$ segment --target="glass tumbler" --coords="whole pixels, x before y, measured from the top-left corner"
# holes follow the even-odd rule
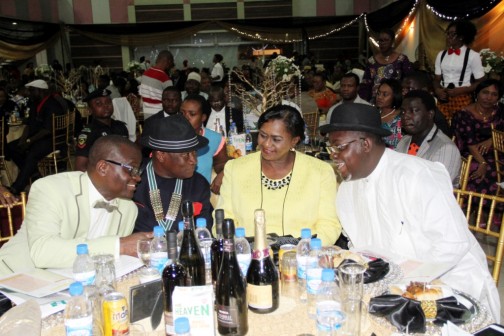
[[[110,254],[101,254],[93,256],[93,260],[95,264],[96,272],[95,285],[101,295],[110,291],[114,291],[116,287],[116,277],[114,261],[114,256]]]

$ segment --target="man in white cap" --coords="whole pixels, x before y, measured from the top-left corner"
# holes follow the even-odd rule
[[[182,100],[184,100],[188,95],[193,94],[198,94],[205,98],[206,99],[208,99],[208,94],[204,92],[200,91],[201,75],[198,73],[193,71],[188,74],[187,79],[185,83],[185,91],[182,91],[181,96],[182,94]]]
[[[15,182],[11,185],[11,190],[14,194],[18,194],[23,191],[28,183],[31,176],[36,172],[38,162],[52,151],[52,120],[53,114],[61,115],[67,112],[63,106],[48,92],[48,84],[43,80],[39,79],[31,82],[25,85],[29,91],[29,116],[26,122],[26,126],[20,138],[8,144],[9,152],[20,171]]]

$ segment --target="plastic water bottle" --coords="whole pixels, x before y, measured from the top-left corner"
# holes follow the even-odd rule
[[[75,281],[81,282],[83,286],[93,285],[95,281],[96,271],[95,265],[92,259],[89,255],[88,248],[88,244],[78,244],[77,247],[77,256],[74,262],[73,267],[73,277]]]
[[[178,317],[174,322],[174,328],[176,336],[190,336],[190,326],[189,319],[186,317]]]
[[[90,304],[83,295],[84,288],[81,282],[75,282],[70,285],[69,290],[71,297],[66,306],[64,314],[65,318],[65,327],[67,336],[89,336],[93,335],[93,319],[92,310]]]
[[[161,275],[165,266],[168,261],[167,248],[167,242],[164,236],[164,232],[162,226],[155,226],[153,230],[154,236],[151,242],[150,250],[151,258],[151,262],[150,260],[151,267],[157,269]]]
[[[184,221],[182,220],[183,221],[179,221],[178,225],[177,242],[177,255],[181,254],[180,253],[180,249],[182,244],[184,228]]]
[[[301,231],[301,239],[298,244],[296,249],[297,269],[297,275],[300,292],[300,299],[302,302],[306,302],[306,267],[307,259],[309,255],[310,249],[311,229],[307,228],[303,228]]]
[[[207,285],[212,284],[211,265],[211,247],[213,240],[210,232],[206,227],[206,218],[196,218],[196,228],[195,233],[205,260],[205,281]]]
[[[235,249],[238,261],[243,277],[247,277],[247,272],[251,262],[251,250],[249,242],[245,239],[245,228],[241,227],[235,228]]]
[[[334,279],[335,277],[334,270],[328,268],[322,270],[322,282],[316,296],[316,308],[317,330],[317,336],[329,336],[334,335],[334,332],[340,329],[345,318],[341,310],[341,306],[339,296],[339,288]]]
[[[322,268],[319,263],[319,258],[320,260],[322,250],[321,249],[322,245],[321,240],[317,238],[312,238],[310,244],[310,253],[307,259],[306,274],[306,286],[308,306],[308,313],[309,317],[315,319],[316,317],[316,298],[320,285],[322,281]]]
[[[250,135],[250,130],[247,126],[245,137],[245,145],[246,153],[249,153],[253,151],[253,141],[251,133]]]

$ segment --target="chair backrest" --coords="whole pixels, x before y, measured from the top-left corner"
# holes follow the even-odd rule
[[[4,117],[0,118],[1,127],[0,128],[0,156],[4,157],[4,149],[5,145],[4,140],[5,140],[4,136],[5,134],[5,130]]]
[[[62,148],[66,148],[68,141],[69,115],[70,114],[66,113],[62,115],[53,115],[53,152],[57,150],[61,150]]]
[[[306,124],[309,131],[310,136],[315,136],[317,133],[317,129],[318,125],[319,117],[318,111],[314,111],[316,112],[303,113],[303,118]]]
[[[17,213],[19,211],[21,222],[23,221],[26,213],[26,194],[22,191],[19,201],[15,203],[15,205],[11,208],[7,206],[0,204],[0,209],[6,209],[7,215],[7,225],[1,225],[0,236],[0,244],[4,243],[13,237],[17,231],[17,229],[14,225],[13,218],[13,212]]]
[[[459,178],[459,188],[462,190],[467,190],[467,186],[469,178],[470,168],[470,167],[473,157],[474,156],[470,155],[466,158],[462,157],[461,158],[460,177]]]
[[[482,249],[486,252],[487,259],[493,263],[492,276],[497,285],[498,284],[504,249],[504,218],[503,214],[504,202],[504,198],[493,195],[482,194],[470,191],[465,191],[455,188],[454,192],[458,203],[462,208],[467,220],[468,224],[470,230],[485,235],[485,243],[492,246]],[[495,251],[493,254],[493,244],[490,239],[496,240]]]
[[[492,141],[494,152],[495,162],[496,166],[497,180],[498,185],[499,185],[497,193],[499,195],[501,191],[502,187],[500,185],[504,180],[504,132],[494,129],[493,124],[492,125]]]

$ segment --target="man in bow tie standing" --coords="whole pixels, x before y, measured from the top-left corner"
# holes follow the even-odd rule
[[[24,221],[17,234],[0,249],[0,275],[36,268],[64,268],[71,267],[76,255],[76,246],[81,243],[88,243],[90,254],[112,254],[117,257],[121,254],[136,256],[136,243],[138,239],[153,237],[151,232],[136,233],[132,234],[137,213],[137,208],[131,200],[137,185],[140,181],[140,173],[141,153],[137,146],[124,137],[112,135],[98,138],[89,154],[89,162],[86,172],[75,171],[51,175],[36,181],[31,188]]]
[[[476,87],[484,78],[484,72],[479,54],[468,47],[474,41],[477,31],[475,25],[469,21],[454,21],[449,24],[445,33],[448,49],[439,52],[436,58],[435,64],[434,91],[438,99],[438,107],[448,120],[452,119],[453,114],[472,103],[472,93]],[[471,75],[475,79],[471,84]]]

